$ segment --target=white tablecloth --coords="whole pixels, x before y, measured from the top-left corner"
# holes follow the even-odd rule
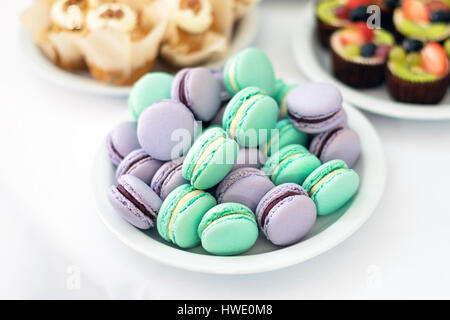
[[[0,170],[1,213],[0,234],[0,298],[234,298],[238,299],[341,298],[450,298],[450,256],[450,207],[449,202],[450,122],[436,122],[404,121],[367,114],[381,136],[388,159],[388,182],[382,201],[373,216],[356,234],[334,249],[305,263],[275,272],[243,276],[221,276],[193,273],[168,267],[143,257],[126,247],[109,232],[97,216],[90,179],[94,155],[108,131],[126,111],[126,100],[79,93],[47,82],[31,71],[18,43],[18,14],[31,1],[4,1],[1,25],[0,112],[1,161]],[[262,27],[255,43],[269,54],[279,76],[303,81],[292,58],[291,37],[303,1],[277,1],[264,2],[260,8]]]

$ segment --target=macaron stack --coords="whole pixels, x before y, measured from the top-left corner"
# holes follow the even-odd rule
[[[224,69],[196,68],[183,69],[174,76],[160,73],[149,73],[135,85],[129,97],[129,108],[136,122],[125,122],[116,126],[108,136],[107,143],[108,154],[116,170],[117,185],[110,188],[108,197],[112,205],[125,220],[140,229],[156,228],[162,239],[184,250],[201,245],[207,253],[217,255],[236,255],[247,251],[254,245],[261,231],[261,236],[277,246],[291,245],[303,239],[313,227],[318,215],[326,215],[337,211],[349,202],[358,189],[359,177],[352,168],[359,158],[360,144],[358,135],[347,126],[341,93],[333,86],[319,83],[289,84],[281,79],[276,80],[272,65],[265,53],[256,48],[249,48],[230,58]]]

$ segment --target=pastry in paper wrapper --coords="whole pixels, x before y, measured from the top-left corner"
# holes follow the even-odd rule
[[[233,0],[234,2],[234,9],[235,19],[238,19],[242,17],[251,9],[257,5],[260,1],[261,0]]]
[[[94,78],[107,83],[118,85],[130,85],[152,69],[167,25],[169,9],[165,0],[143,1],[124,1],[102,4],[94,11],[89,12],[87,19],[87,28],[86,35],[79,41],[79,45],[84,55],[90,71]]]
[[[26,29],[30,32],[37,44],[42,50],[54,63],[63,68],[69,70],[77,70],[85,68],[84,59],[79,49],[77,44],[83,33],[85,16],[92,3],[88,0],[36,0],[31,6],[22,13],[21,20]]]
[[[217,59],[224,56],[228,52],[231,35],[233,27],[233,10],[234,0],[171,0],[171,12],[170,19],[166,34],[166,40],[161,49],[161,54],[163,58],[175,65],[183,67],[197,65],[205,61]]]

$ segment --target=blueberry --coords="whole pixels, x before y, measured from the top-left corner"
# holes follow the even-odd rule
[[[351,11],[349,17],[350,21],[354,22],[363,21],[367,21],[370,15],[367,12],[367,6],[359,6]]]
[[[450,23],[450,11],[449,11],[437,10],[439,11],[434,11],[431,15],[431,19],[430,17],[431,22],[435,22]]]
[[[374,56],[376,49],[377,48],[375,44],[371,43],[370,43],[363,45],[361,48],[361,56],[364,57],[369,58]]]
[[[411,52],[415,52],[419,51],[423,48],[423,44],[422,41],[413,39],[405,39],[402,43],[403,48],[404,48],[407,53]]]
[[[385,4],[387,8],[391,9],[395,9],[399,4],[399,0],[385,0]]]

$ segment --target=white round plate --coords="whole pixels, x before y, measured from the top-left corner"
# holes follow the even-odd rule
[[[27,56],[31,66],[45,79],[68,88],[94,94],[114,96],[127,96],[132,88],[131,86],[114,86],[102,83],[92,78],[88,71],[80,72],[69,72],[58,67],[49,60],[34,43],[32,37],[26,30],[22,29],[19,36],[20,43],[22,50]],[[248,47],[253,41],[258,31],[258,10],[256,9],[251,11],[238,22],[234,31],[229,54],[234,54]],[[224,66],[227,56],[220,60],[209,62],[204,66],[219,67]],[[157,62],[153,71],[162,71],[173,72],[173,69],[168,70],[167,65]]]
[[[334,247],[343,241],[361,227],[374,211],[383,193],[386,177],[386,166],[385,157],[381,142],[374,128],[361,112],[346,104],[349,125],[360,135],[362,147],[361,157],[355,169],[361,177],[360,189],[353,199],[344,208],[328,216],[319,216],[312,230],[302,242],[285,248],[275,246],[269,243],[261,233],[254,247],[243,255],[231,257],[221,257],[210,255],[200,247],[189,250],[182,250],[162,240],[155,229],[143,232],[129,224],[119,216],[107,200],[107,191],[110,186],[116,184],[113,166],[108,158],[105,146],[101,146],[96,157],[93,169],[93,181],[94,195],[98,204],[98,212],[105,225],[125,244],[143,255],[165,264],[180,268],[199,272],[219,274],[246,274],[264,272],[284,268],[310,259]]]
[[[423,120],[450,120],[450,94],[447,94],[443,101],[438,105],[419,105],[395,102],[390,96],[385,85],[372,89],[355,89],[346,85],[334,78],[330,66],[329,55],[320,45],[315,30],[314,7],[314,2],[310,0],[310,3],[303,8],[300,19],[300,23],[293,34],[293,48],[294,56],[298,66],[305,76],[311,80],[332,83],[340,88],[347,102],[367,111],[387,116],[406,119]]]

